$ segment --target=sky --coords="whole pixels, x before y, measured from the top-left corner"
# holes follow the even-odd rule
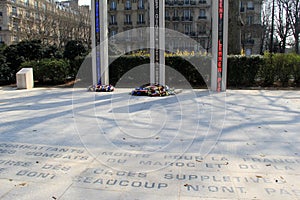
[[[91,5],[91,0],[79,0],[79,5]]]

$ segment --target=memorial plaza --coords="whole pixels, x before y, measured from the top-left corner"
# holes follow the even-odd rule
[[[129,96],[131,89],[119,88],[110,93],[87,92],[86,88],[37,87],[29,90],[22,90],[10,86],[0,87],[0,199],[40,200],[45,199],[73,200],[94,199],[131,199],[139,200],[162,199],[170,200],[227,199],[295,200],[300,199],[300,140],[298,136],[300,121],[300,91],[294,90],[229,90],[217,94],[204,89],[194,90],[185,90],[175,95],[164,97]]]

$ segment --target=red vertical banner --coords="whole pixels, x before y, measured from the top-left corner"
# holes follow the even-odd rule
[[[219,93],[222,89],[222,82],[223,64],[223,41],[224,19],[224,0],[219,0],[218,7],[218,46],[217,51],[218,49],[217,58],[217,90]]]

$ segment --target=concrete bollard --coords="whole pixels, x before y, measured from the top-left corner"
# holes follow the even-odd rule
[[[20,89],[32,89],[34,85],[33,74],[33,69],[31,68],[23,68],[18,72],[17,72],[16,76],[17,84],[17,88]]]

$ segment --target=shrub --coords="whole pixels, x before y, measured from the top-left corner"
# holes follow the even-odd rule
[[[204,79],[199,72],[200,71],[196,68],[200,68],[208,63],[210,64],[210,59],[204,57],[200,58],[200,57],[196,58],[191,56],[186,58],[178,56],[167,56],[165,59],[165,64],[178,72],[185,77],[188,82],[195,87],[202,86],[206,85]],[[115,85],[118,81],[125,73],[138,66],[145,64],[149,64],[150,60],[149,56],[137,56],[128,55],[122,56],[117,58],[113,57],[110,58],[112,62],[109,67],[109,75],[111,84]],[[147,75],[150,76],[150,66],[148,71],[144,72],[149,74]],[[166,71],[166,74],[171,72]],[[146,76],[141,76],[144,77]]]
[[[69,74],[68,72],[69,66],[68,62],[62,59],[57,60],[55,59],[43,59],[39,61],[31,61],[22,63],[21,66],[22,68],[27,67],[33,67],[34,79],[39,81],[41,83],[47,82],[54,83],[54,84],[61,83],[65,81]]]
[[[227,62],[228,66],[227,70],[228,72],[228,76],[227,78],[228,82],[228,86],[234,87],[247,86],[253,86],[255,85],[259,70],[261,69],[264,63],[262,58],[259,56],[253,56],[249,57],[243,56],[229,56]]]
[[[291,75],[292,73],[291,77],[294,81],[295,86],[300,86],[300,55],[295,54],[291,54],[291,60],[292,66]]]

